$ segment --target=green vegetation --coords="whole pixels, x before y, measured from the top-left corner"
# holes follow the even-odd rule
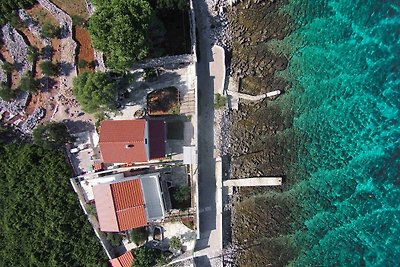
[[[147,241],[148,234],[147,231],[145,227],[139,227],[141,228],[132,229],[130,232],[130,236],[132,241],[138,246],[142,244]]]
[[[42,147],[50,149],[62,149],[66,143],[70,143],[73,142],[73,139],[68,132],[68,131],[64,123],[49,122],[49,123],[42,125],[36,127],[33,132],[33,139],[34,143]]]
[[[86,25],[86,20],[80,16],[76,15],[72,15],[71,18],[74,26],[78,26],[85,27]]]
[[[59,38],[61,33],[61,31],[60,27],[54,25],[48,22],[47,22],[42,26],[42,30],[41,33],[43,37],[48,38]]]
[[[88,62],[86,60],[82,59],[81,58],[78,62],[78,67],[80,68],[84,68],[88,66]]]
[[[109,243],[114,247],[119,247],[117,246],[121,245],[122,239],[121,235],[117,233],[107,233],[106,238],[106,239],[111,242]]]
[[[0,98],[6,101],[8,101],[15,97],[15,93],[6,83],[2,82],[0,84]]]
[[[174,236],[170,239],[169,244],[170,249],[175,250],[180,250],[182,248],[182,244],[179,238],[175,236]]]
[[[146,40],[147,33],[152,14],[152,10],[147,0],[122,0],[100,1],[95,1],[96,7],[96,11],[89,20],[89,31],[95,48],[105,52],[107,66],[116,71],[122,72],[132,65],[135,61],[143,59],[148,55],[148,44]]]
[[[40,67],[42,71],[43,74],[47,76],[55,76],[57,74],[58,70],[57,65],[52,63],[51,61],[42,61],[44,62],[40,63]]]
[[[144,69],[144,73],[143,77],[145,81],[151,81],[156,79],[157,78],[157,74],[156,69],[152,68],[146,68]]]
[[[188,9],[189,4],[188,0],[154,0],[156,1],[156,5],[158,9],[174,9],[185,10],[187,7]]]
[[[218,109],[225,107],[226,105],[227,98],[226,97],[221,95],[222,94],[217,93],[216,95],[215,93],[214,102],[214,106],[217,110]]]
[[[133,251],[134,259],[133,267],[148,267],[153,266],[158,259],[162,257],[161,251],[144,246],[138,248]]]
[[[170,193],[171,197],[172,207],[178,209],[185,210],[191,206],[191,188],[188,186],[178,186],[170,189]]]
[[[189,186],[178,186],[180,187],[176,187],[176,188],[173,195],[174,199],[179,202],[184,202],[190,200],[190,198],[191,190]]]
[[[1,0],[0,3],[0,25],[2,25],[8,22],[14,27],[18,20],[16,12],[18,9],[30,6],[36,2],[35,0]]]
[[[20,90],[33,93],[36,92],[36,82],[34,78],[33,78],[31,73],[29,72],[25,74],[21,77],[21,78],[20,82],[19,87]]]
[[[39,56],[39,51],[37,47],[32,46],[28,46],[27,53],[27,58],[29,62],[33,62],[32,63],[36,61],[38,56]]]
[[[62,152],[33,145],[23,144],[10,144],[0,146],[0,241],[0,258],[1,266],[105,266],[106,256],[91,227],[79,206],[77,199],[68,181],[71,174],[65,157]]]
[[[97,211],[95,205],[91,204],[86,204],[86,210],[89,215],[97,216],[95,215],[97,215]]]
[[[2,66],[1,66],[4,72],[7,72],[5,73],[10,74],[14,69],[15,71],[15,67],[14,64],[8,62],[4,62]]]
[[[107,111],[112,111],[116,110],[116,103],[117,91],[116,87],[112,81],[108,74],[100,72],[92,73],[85,72],[80,74],[74,79],[73,84],[73,91],[75,96],[86,112],[93,113],[97,113]]]

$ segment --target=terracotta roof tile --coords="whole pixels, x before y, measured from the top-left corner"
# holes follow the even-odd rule
[[[146,210],[145,212],[144,204],[140,206],[133,207],[123,210],[117,211],[117,218],[120,230],[120,231],[124,231],[129,229],[141,227],[147,225]]]
[[[144,205],[144,200],[141,185],[140,179],[136,179],[134,180],[130,180],[111,184],[111,190],[113,195],[115,210],[123,210],[135,206]]]
[[[117,163],[140,162],[144,162],[148,161],[148,156],[146,151],[144,139],[145,139],[146,120],[106,120],[101,122],[99,144],[102,160],[107,163]]]
[[[112,267],[131,267],[134,259],[131,251],[129,251],[116,258],[109,261]]]

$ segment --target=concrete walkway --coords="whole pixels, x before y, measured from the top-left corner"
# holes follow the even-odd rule
[[[196,23],[198,35],[198,62],[196,66],[197,71],[198,83],[198,158],[199,162],[198,171],[199,177],[198,181],[199,199],[199,219],[200,239],[197,241],[195,249],[195,265],[204,267],[211,266],[222,266],[218,256],[221,254],[221,247],[222,241],[218,232],[217,225],[217,183],[215,175],[216,169],[215,165],[214,152],[214,90],[222,78],[217,74],[221,71],[212,71],[219,69],[217,65],[215,69],[210,63],[215,61],[210,40],[210,21],[209,23],[207,4],[203,1],[194,1],[194,6],[196,17]]]

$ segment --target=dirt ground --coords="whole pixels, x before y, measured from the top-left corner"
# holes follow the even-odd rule
[[[94,61],[94,51],[90,37],[88,32],[85,28],[79,27],[75,27],[75,39],[78,43],[79,44],[78,63],[80,60],[84,60],[90,64],[90,63]],[[79,68],[79,72],[87,71],[94,72],[94,68],[92,67],[87,67],[85,68]]]
[[[174,87],[168,87],[163,89],[157,90],[148,94],[147,99],[147,103],[149,115],[158,115],[175,114],[179,114],[179,98],[178,89]]]
[[[78,16],[86,20],[90,17],[86,9],[85,0],[75,0],[71,1],[65,0],[52,0],[52,2],[60,8],[71,16]]]
[[[45,9],[39,4],[37,4],[32,7],[32,8],[26,10],[28,14],[32,17],[37,21],[38,21],[40,25],[42,25],[46,23],[49,23],[56,26],[59,26],[59,24],[57,20]]]

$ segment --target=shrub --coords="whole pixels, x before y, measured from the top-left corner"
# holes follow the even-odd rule
[[[146,241],[147,241],[148,234],[146,229],[145,227],[142,227],[140,228],[133,229],[130,231],[130,235],[133,242],[138,246],[142,244]]]
[[[6,101],[8,101],[12,99],[15,95],[15,93],[8,85],[3,82],[1,83],[0,84],[0,98],[1,98]]]
[[[173,194],[173,196],[176,201],[181,203],[190,200],[190,198],[191,190],[189,186],[181,186],[177,187]]]
[[[180,250],[182,246],[182,244],[179,238],[175,236],[174,236],[170,239],[169,244],[170,249],[176,250]]]
[[[34,78],[32,76],[30,72],[29,72],[22,76],[20,81],[19,88],[24,91],[33,93],[34,92],[36,91],[36,82]]]
[[[226,97],[221,95],[222,94],[217,93],[216,95],[215,93],[214,102],[214,106],[217,110],[218,109],[225,107],[227,98]]]
[[[122,238],[120,234],[116,233],[107,233],[106,238],[106,239],[111,242],[109,243],[114,247],[116,247],[120,245],[122,241]]]
[[[61,33],[61,31],[60,27],[55,26],[47,22],[42,26],[42,28],[41,33],[42,37],[47,38],[59,38]]]
[[[54,64],[50,61],[43,61],[40,65],[40,67],[42,71],[43,74],[47,76],[54,76],[56,75],[58,70],[57,65]]]
[[[14,64],[8,62],[4,62],[2,66],[3,71],[7,73],[8,74],[12,72],[12,71],[16,69],[15,68]]]
[[[82,59],[80,61],[79,59],[78,66],[79,68],[83,68],[88,67],[88,62],[86,60]]]

